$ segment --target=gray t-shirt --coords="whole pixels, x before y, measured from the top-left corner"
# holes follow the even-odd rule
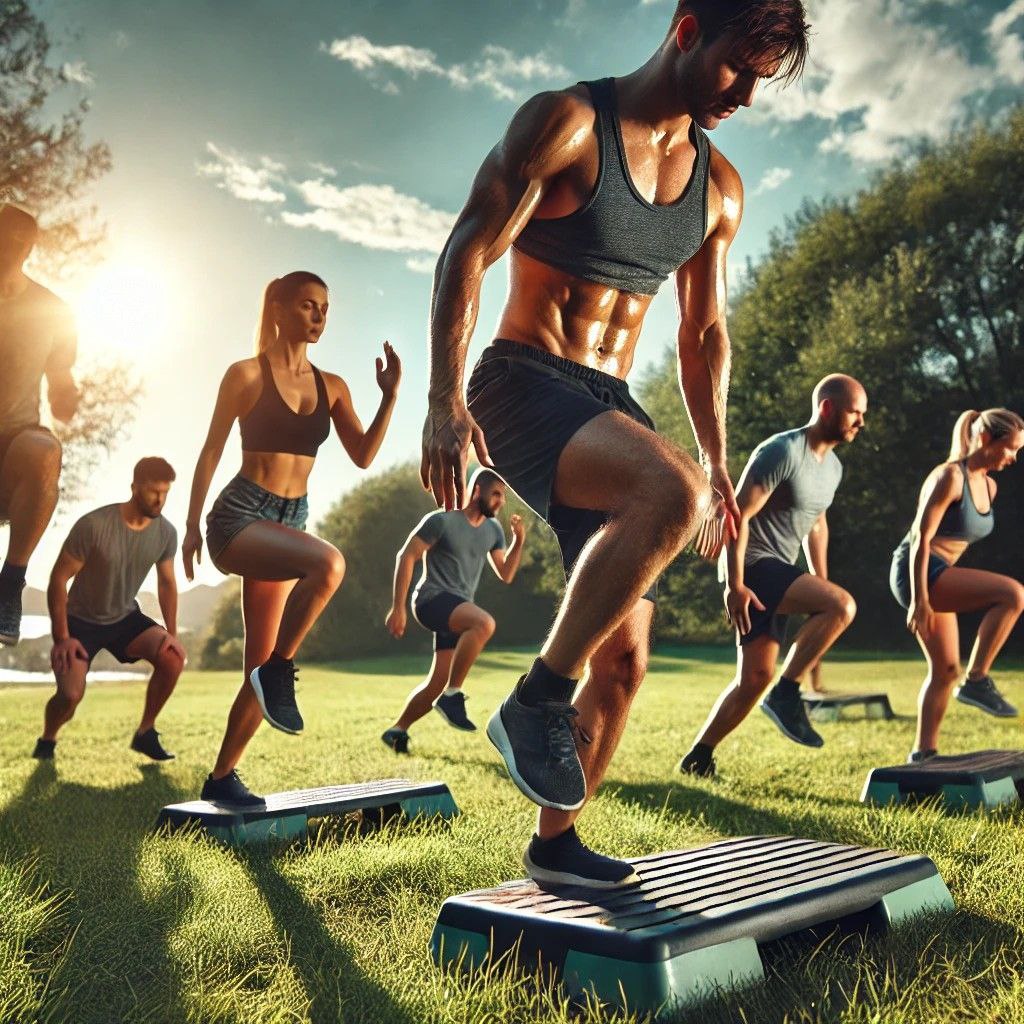
[[[30,280],[25,291],[11,299],[0,299],[0,434],[12,433],[22,428],[38,424],[42,378],[52,357],[63,347],[75,346],[75,326],[69,307],[48,289]]]
[[[842,477],[842,464],[831,449],[820,462],[807,445],[806,426],[776,434],[761,443],[751,455],[741,477],[738,490],[748,479],[771,490],[768,500],[750,522],[745,565],[766,557],[776,558],[792,564],[797,562],[802,542],[820,515],[829,508]]]
[[[489,552],[505,548],[505,537],[500,523],[495,519],[486,519],[475,528],[461,510],[445,511],[439,510],[425,515],[412,534],[433,546],[425,554],[425,572],[413,596],[414,600],[428,600],[442,593],[450,593],[469,601],[473,600],[485,560]]]
[[[122,516],[119,504],[111,504],[87,513],[74,524],[62,550],[85,564],[73,579],[68,598],[68,614],[86,621],[106,625],[120,621],[137,607],[136,596],[150,569],[156,564],[173,558],[177,549],[176,530],[162,514],[139,531],[129,528]]]

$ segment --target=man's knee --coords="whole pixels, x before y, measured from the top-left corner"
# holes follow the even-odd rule
[[[738,681],[739,689],[754,696],[759,696],[768,686],[774,676],[774,667],[762,665],[747,665],[741,670]]]
[[[958,660],[951,659],[945,659],[933,664],[928,682],[937,684],[946,687],[953,685],[961,676],[961,666]]]
[[[595,658],[591,665],[592,674],[601,680],[603,684],[630,696],[634,694],[645,678],[648,664],[648,658],[646,650],[640,647],[632,647],[619,651],[606,653]]]
[[[648,511],[656,515],[667,538],[683,544],[709,507],[712,495],[710,484],[705,474],[692,459],[666,451],[650,462],[644,475],[644,484],[638,491],[637,497],[644,501]]]
[[[75,710],[84,697],[85,689],[84,685],[73,684],[71,685],[65,685],[59,688],[54,695],[55,702],[68,714],[73,714]]]
[[[40,474],[49,474],[60,469],[62,457],[62,447],[60,442],[51,432],[31,430],[20,435],[11,446],[11,451],[16,457],[22,470],[30,474],[34,471]]]
[[[1007,599],[1007,604],[1018,616],[1024,613],[1024,585],[1016,581],[1011,581],[1011,587]]]
[[[828,614],[839,622],[844,629],[850,626],[855,618],[857,611],[857,606],[853,596],[841,588],[835,587],[831,596],[827,610]]]
[[[168,644],[165,643],[157,653],[153,661],[154,668],[163,674],[171,676],[176,679],[181,673],[184,667],[184,660],[180,654]]]
[[[490,614],[484,613],[475,625],[475,629],[485,641],[492,638],[496,630],[496,621]]]

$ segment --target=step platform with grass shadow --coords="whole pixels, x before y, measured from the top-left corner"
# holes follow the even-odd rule
[[[808,715],[812,720],[820,722],[832,722],[840,720],[849,709],[863,708],[863,718],[892,720],[896,717],[887,695],[883,693],[856,694],[823,693],[803,692],[802,697],[807,707]]]
[[[936,756],[923,762],[872,769],[868,776],[861,797],[862,801],[878,805],[916,803],[937,798],[950,810],[990,809],[1005,805],[1019,804],[1024,798],[1024,750],[987,750],[952,756]]]
[[[278,840],[290,840],[306,836],[310,820],[361,815],[387,820],[400,814],[408,818],[439,816],[448,819],[460,813],[446,783],[440,782],[416,782],[405,779],[389,779],[363,783],[290,791],[267,795],[264,804],[249,806],[222,804],[200,800],[164,806],[159,815],[156,828],[167,826],[170,830],[197,826],[211,835],[231,845],[246,845]]]
[[[641,881],[625,889],[599,891],[576,887],[542,888],[532,881],[518,881],[449,898],[442,906],[430,943],[435,962],[470,970],[501,962],[555,976],[576,1001],[594,997],[636,1013],[655,1013],[764,978],[758,945],[809,930],[887,928],[921,912],[953,908],[950,894],[930,858],[780,836],[729,839],[701,847],[640,857],[632,862]]]

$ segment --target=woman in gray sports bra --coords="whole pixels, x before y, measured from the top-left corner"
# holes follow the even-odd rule
[[[997,487],[991,475],[1013,464],[1024,443],[1024,419],[1005,408],[963,412],[955,425],[949,460],[933,469],[923,485],[914,522],[893,555],[889,582],[895,598],[907,611],[907,626],[918,640],[928,664],[928,673],[920,695],[917,735],[909,760],[914,763],[936,755],[939,731],[954,685],[960,677],[958,613],[986,609],[975,639],[965,677],[954,693],[959,701],[1000,717],[1015,717],[1018,711],[999,694],[988,672],[1024,608],[1024,585],[1009,576],[955,565],[969,545],[989,535],[994,527],[993,503]]]

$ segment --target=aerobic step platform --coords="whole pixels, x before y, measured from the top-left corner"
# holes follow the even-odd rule
[[[988,750],[953,756],[936,756],[924,762],[873,769],[868,775],[861,797],[862,801],[879,805],[916,802],[939,795],[949,808],[955,810],[969,810],[1017,803],[1024,799],[1024,751],[1004,750]]]
[[[460,813],[447,785],[442,782],[415,782],[405,779],[391,779],[364,783],[283,792],[267,795],[264,805],[243,807],[200,800],[165,806],[158,815],[157,826],[169,825],[172,830],[196,823],[210,834],[232,845],[244,845],[275,840],[288,840],[304,836],[310,819],[345,815],[355,811],[387,810],[410,817],[423,816],[454,817]]]
[[[778,836],[729,839],[693,849],[656,854],[632,861],[642,881],[626,889],[603,891],[573,887],[544,890],[531,881],[518,881],[449,898],[443,903],[430,943],[436,963],[473,968],[512,952],[521,968],[552,970],[571,996],[581,999],[586,992],[631,1011],[653,1012],[765,977],[757,945],[815,926],[838,923],[887,927],[927,909],[951,909],[954,902],[931,860],[927,857]]]
[[[846,709],[863,706],[865,718],[894,720],[895,716],[887,695],[882,693],[870,694],[829,694],[803,693],[802,697],[807,706],[809,717],[817,721],[838,721]]]

